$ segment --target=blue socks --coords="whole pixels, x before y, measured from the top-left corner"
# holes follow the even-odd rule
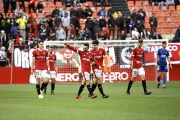
[[[166,77],[163,77],[163,86],[167,85],[166,84]]]
[[[156,78],[158,79],[158,83],[160,83],[160,77]]]

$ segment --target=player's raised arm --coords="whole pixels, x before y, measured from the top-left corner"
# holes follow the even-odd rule
[[[79,50],[75,48],[74,47],[67,44],[67,42],[65,42],[64,45],[65,45],[70,49],[76,52]]]

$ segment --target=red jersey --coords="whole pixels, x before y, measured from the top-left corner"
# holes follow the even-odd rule
[[[142,62],[142,57],[144,52],[144,50],[142,48],[140,49],[136,47],[136,49],[135,47],[132,51],[131,57],[132,63],[132,67],[135,68],[139,68],[143,67]],[[140,61],[142,63],[138,64],[137,64],[137,61]]]
[[[49,54],[49,59],[50,71],[55,71],[55,68],[54,64],[56,61],[56,55],[54,54]]]
[[[92,52],[93,55],[95,60],[97,60],[97,61],[102,68],[103,64],[103,57],[107,55],[106,54],[105,49],[101,48],[100,48],[97,50],[92,49],[90,52]],[[95,64],[96,65],[92,65],[92,69],[99,69],[99,67]]]
[[[99,66],[98,62],[95,60],[94,59],[94,58],[91,52],[84,53],[86,52],[79,50],[78,50],[75,48],[69,45],[67,45],[67,47],[78,53],[80,57],[81,67],[82,72],[86,72],[90,73],[90,65],[91,61],[93,61]],[[99,67],[98,68],[99,70]]]
[[[37,49],[33,51],[33,56],[35,59],[35,70],[47,70],[46,58],[47,60],[48,58],[48,51],[44,49],[42,50]]]

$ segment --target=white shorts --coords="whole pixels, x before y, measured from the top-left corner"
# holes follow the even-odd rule
[[[90,73],[88,72],[82,72],[83,78],[83,80],[90,80]]]
[[[100,77],[101,77],[102,71],[102,70],[97,69],[93,69],[93,73],[95,76],[95,78]]]
[[[133,69],[132,72],[132,77],[136,77],[138,73],[140,75],[145,75],[145,71],[143,67],[142,67],[138,69]]]
[[[50,71],[50,74],[48,74],[48,78],[55,78],[56,76],[56,72],[54,71]]]
[[[47,70],[35,70],[35,78],[41,78],[48,77]]]

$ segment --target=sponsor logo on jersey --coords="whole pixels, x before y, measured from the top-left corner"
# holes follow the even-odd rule
[[[44,56],[37,56],[37,58],[38,58],[42,59],[46,57]]]

